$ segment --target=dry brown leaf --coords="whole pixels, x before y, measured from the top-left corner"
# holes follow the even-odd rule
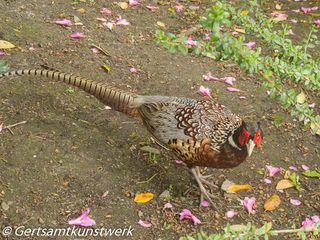
[[[165,23],[158,21],[157,20],[157,25],[163,28],[165,28]]]
[[[4,40],[0,40],[0,49],[10,49],[15,47],[15,45],[13,45],[13,44],[9,42]]]
[[[282,180],[281,180],[277,183],[276,188],[276,190],[281,190],[289,188],[294,187],[293,183],[289,180],[288,179],[284,179]]]
[[[273,195],[265,201],[264,205],[264,209],[267,211],[272,211],[278,207],[280,205],[281,201],[280,197],[276,194]]]
[[[245,33],[245,29],[238,28],[234,28],[235,31],[241,33]]]

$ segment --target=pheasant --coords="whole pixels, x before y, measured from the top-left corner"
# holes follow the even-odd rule
[[[200,172],[199,167],[206,167],[222,169],[236,167],[252,154],[254,147],[260,145],[263,139],[263,133],[259,122],[253,131],[249,131],[249,129],[244,121],[224,106],[210,99],[195,100],[190,98],[163,96],[144,96],[126,92],[97,81],[54,70],[40,69],[33,69],[29,70],[18,70],[0,74],[0,78],[5,77],[26,75],[47,77],[52,80],[61,81],[67,84],[77,87],[94,96],[106,105],[111,106],[113,110],[119,111],[134,117],[140,117],[148,131],[159,141],[174,151],[177,155],[187,166],[194,177],[200,189],[202,200],[204,196],[213,206],[212,196],[203,185],[213,185]]]

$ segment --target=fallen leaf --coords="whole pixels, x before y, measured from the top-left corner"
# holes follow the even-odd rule
[[[297,95],[296,100],[297,103],[299,104],[303,104],[306,100],[306,94],[303,92],[301,92],[301,93]]]
[[[281,201],[280,197],[276,194],[273,195],[265,201],[264,205],[264,209],[267,211],[272,211],[278,207],[280,205]]]
[[[289,188],[294,187],[294,185],[291,181],[287,179],[282,179],[284,180],[280,180],[277,184],[276,186],[276,190],[281,190]]]
[[[142,151],[158,155],[160,155],[160,151],[158,149],[148,146],[144,146],[140,148],[141,151],[142,149]]]
[[[129,6],[127,2],[120,2],[116,4],[120,7],[120,8],[124,10],[128,8],[128,6]]]
[[[0,40],[0,49],[10,49],[15,47],[15,45],[13,45],[13,44],[9,42],[4,40]]]
[[[138,203],[144,203],[148,202],[153,199],[154,195],[153,193],[149,192],[142,192],[144,193],[140,193],[135,196],[134,201]]]
[[[104,64],[100,67],[103,69],[107,72],[110,72],[111,70],[111,69],[108,65]]]
[[[166,28],[165,23],[158,21],[155,23],[160,27],[165,28],[165,26]]]
[[[152,224],[150,222],[146,221],[144,221],[140,219],[138,222],[138,224],[142,226],[143,227],[148,228],[152,226]]]
[[[227,192],[231,193],[235,193],[243,190],[248,190],[252,189],[252,186],[249,184],[245,184],[241,185],[237,184],[233,184],[231,185],[227,188]]]
[[[241,33],[245,34],[243,33],[245,33],[245,29],[238,28],[234,28],[235,31]]]
[[[80,8],[76,10],[80,13],[85,13],[86,11],[84,8]]]
[[[318,178],[320,178],[320,171],[316,170],[307,170],[302,173],[302,174],[307,177]]]
[[[278,10],[281,10],[282,6],[280,4],[276,4],[275,8]]]

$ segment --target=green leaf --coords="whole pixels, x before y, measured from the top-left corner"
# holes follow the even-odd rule
[[[320,178],[320,171],[316,170],[306,170],[308,171],[304,171],[302,174],[307,177],[316,178]]]
[[[4,60],[0,60],[0,73],[4,73],[8,71],[9,70],[9,66],[7,62]]]

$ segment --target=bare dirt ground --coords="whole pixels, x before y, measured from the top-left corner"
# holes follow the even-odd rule
[[[272,184],[266,185],[259,170],[269,164],[287,169],[292,165],[298,166],[300,173],[302,163],[312,168],[319,166],[320,152],[319,138],[314,137],[300,124],[294,121],[284,111],[285,120],[280,127],[275,127],[273,121],[274,114],[282,111],[278,103],[268,97],[261,85],[260,79],[242,72],[236,67],[228,67],[205,58],[197,58],[190,55],[172,54],[154,42],[154,31],[159,28],[157,21],[163,22],[169,31],[178,32],[193,25],[196,17],[172,14],[167,10],[174,2],[161,1],[162,5],[151,1],[145,1],[135,8],[122,9],[111,1],[88,1],[73,5],[68,1],[20,1],[1,1],[0,4],[1,14],[0,38],[14,43],[18,48],[10,50],[4,58],[9,62],[11,70],[37,67],[44,64],[63,71],[102,81],[121,89],[147,95],[172,95],[199,98],[197,91],[199,85],[205,84],[213,89],[220,102],[250,121],[262,121],[265,139],[262,148],[256,150],[251,158],[237,168],[228,170],[211,170],[216,175],[212,180],[220,184],[226,179],[239,183],[250,183],[254,190],[238,193],[235,198],[216,192],[218,211],[208,208],[199,208],[198,190],[187,170],[175,164],[175,157],[154,143],[140,121],[109,110],[105,110],[103,105],[91,96],[60,83],[32,77],[2,79],[0,87],[0,123],[7,125],[23,121],[28,123],[12,128],[14,135],[4,130],[0,136],[0,219],[0,229],[6,226],[47,227],[68,227],[68,220],[80,214],[83,208],[89,207],[98,227],[134,227],[133,237],[118,237],[125,239],[176,239],[180,236],[204,230],[212,232],[222,229],[228,222],[233,224],[251,222],[260,226],[266,221],[272,221],[274,228],[291,228],[293,224],[298,226],[303,219],[319,213],[320,203],[319,180],[301,176],[302,191],[290,189],[280,194],[282,202],[277,211],[265,212],[262,207],[264,200],[276,192],[274,184],[284,176],[277,175]],[[237,94],[225,91],[223,83],[203,83],[202,75],[210,70],[218,76],[234,76],[238,78],[237,86],[248,99],[240,101]],[[116,26],[113,32],[102,26],[95,18],[102,17],[100,11],[103,6],[113,10],[112,20],[119,15],[131,22],[129,26]],[[250,215],[244,210],[237,199],[256,195],[258,208],[256,214]],[[179,212],[184,208],[189,208],[203,223],[195,226],[188,222],[179,220]],[[72,18],[75,14],[84,25],[65,28],[54,24],[55,19]],[[155,199],[145,204],[138,204],[133,201],[135,193],[149,191],[155,193]],[[158,198],[165,189],[170,191],[173,208],[163,210],[164,201]],[[161,155],[155,159],[139,149],[146,144],[161,150]],[[200,15],[210,5],[210,1],[194,1],[189,4],[197,7],[196,15]],[[92,53],[90,46],[92,42],[107,50],[111,56]],[[82,31],[86,37],[80,40],[70,39],[71,31]],[[231,220],[226,219],[225,214],[230,208],[240,213]],[[141,219],[152,222],[152,228],[144,228],[136,223]],[[289,204],[290,197],[302,200],[302,205],[298,207]],[[147,4],[158,6],[159,10],[152,12],[146,8]],[[111,69],[108,74],[99,67],[106,63]],[[130,66],[139,69],[137,74],[129,73]],[[115,238],[88,237],[84,239],[119,239]],[[19,239],[11,236],[6,239]],[[56,239],[69,239],[67,236]]]

